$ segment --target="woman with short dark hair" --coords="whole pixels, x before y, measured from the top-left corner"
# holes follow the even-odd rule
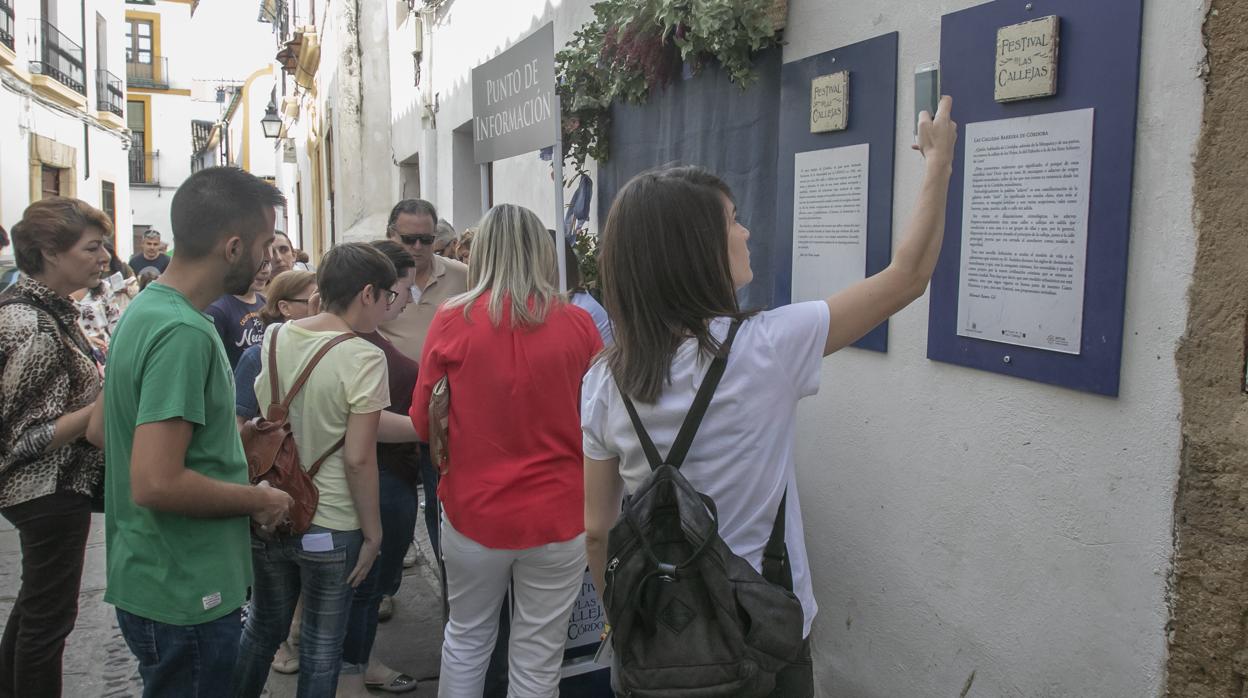
[[[100,494],[103,477],[103,453],[83,438],[101,386],[101,374],[78,324],[78,310],[70,295],[79,289],[96,286],[109,257],[102,241],[111,233],[111,223],[103,213],[76,199],[53,197],[30,205],[12,231],[15,259],[24,276],[0,298],[0,513],[19,530],[22,553],[22,584],[0,640],[0,695],[61,695],[64,641],[74,626],[93,496]]]
[[[412,541],[418,512],[417,484],[419,477],[417,438],[408,415],[419,366],[377,331],[359,335],[385,353],[391,405],[382,413],[377,448],[380,517],[382,529],[382,544],[377,560],[365,581],[355,589],[343,649],[343,665],[336,698],[366,698],[368,688],[378,688],[391,694],[417,690],[417,681],[412,675],[387,667],[372,653],[383,600],[397,593],[402,579],[404,555]],[[404,244],[384,238],[369,243],[388,257],[396,269],[397,280],[390,290],[397,295],[387,311],[384,322],[396,319],[412,299],[416,261]]]
[[[317,274],[321,313],[267,328],[260,352],[265,364],[255,382],[257,403],[266,406],[282,401],[306,367],[319,359],[302,388],[289,402],[289,421],[303,468],[308,470],[318,491],[315,513],[306,534],[252,535],[254,579],[250,612],[242,635],[232,693],[240,698],[260,697],[279,644],[286,639],[297,599],[303,597],[297,694],[298,698],[331,698],[336,692],[353,588],[364,582],[380,549],[381,538],[376,447],[380,412],[390,404],[385,353],[360,335],[373,333],[397,298],[395,267],[384,254],[364,243],[343,243],[328,251]]]
[[[731,550],[761,572],[763,554],[774,529],[785,532],[789,586],[801,604],[805,622],[793,644],[802,648],[776,677],[775,697],[800,698],[813,695],[813,676],[808,636],[816,611],[798,501],[793,448],[797,402],[818,391],[823,357],[850,344],[924,293],[939,255],[956,128],[950,118],[951,100],[945,97],[934,120],[925,112],[920,119],[917,146],[927,162],[916,209],[889,268],[825,299],[754,313],[739,308],[735,292],[753,280],[747,230],[739,221],[730,188],[714,174],[695,168],[674,168],[643,173],[630,180],[616,196],[602,232],[599,281],[616,340],[584,378],[581,416],[584,436],[585,517],[588,559],[597,590],[618,599],[607,576],[607,535],[618,518],[623,493],[635,493],[649,478],[657,453],[669,453],[714,358],[726,355],[725,369],[679,471],[701,493],[715,502],[718,532]],[[618,626],[630,626],[632,619],[609,619]],[[617,652],[616,659],[634,661],[625,652]],[[643,446],[642,429],[652,441]]]

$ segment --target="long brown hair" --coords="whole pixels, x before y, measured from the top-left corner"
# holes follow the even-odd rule
[[[719,342],[710,334],[709,321],[717,317],[743,317],[735,295],[727,244],[728,223],[723,197],[732,198],[731,190],[720,178],[701,168],[675,167],[645,172],[631,179],[615,197],[601,235],[599,263],[603,301],[614,328],[614,343],[603,354],[622,392],[647,404],[656,402],[670,376],[670,364],[679,345],[688,338],[695,338],[701,351],[709,355],[719,350]]]

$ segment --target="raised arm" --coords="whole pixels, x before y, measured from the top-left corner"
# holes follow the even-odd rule
[[[829,328],[824,354],[828,355],[852,343],[924,293],[934,271],[943,238],[946,205],[957,127],[951,118],[952,98],[943,96],[934,119],[925,111],[920,116],[916,149],[924,156],[925,170],[916,205],[906,226],[905,233],[889,266],[878,273],[841,291],[826,299],[830,311]]]

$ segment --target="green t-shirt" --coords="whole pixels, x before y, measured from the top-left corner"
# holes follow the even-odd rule
[[[107,602],[138,616],[168,624],[191,625],[213,621],[241,607],[252,577],[249,518],[198,519],[136,506],[130,494],[130,467],[134,431],[137,425],[178,418],[194,424],[184,466],[210,478],[237,484],[247,484],[247,465],[234,418],[235,387],[226,354],[212,322],[176,290],[153,282],[127,307],[112,338],[105,382]]]

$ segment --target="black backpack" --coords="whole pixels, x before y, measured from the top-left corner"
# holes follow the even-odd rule
[[[777,672],[796,660],[803,641],[803,609],[793,593],[784,539],[786,493],[781,502],[764,555],[762,575],[747,562],[732,552],[719,536],[715,501],[697,491],[679,470],[724,371],[740,321],[733,323],[706,375],[666,460],[661,458],[628,397],[620,393],[653,472],[643,485],[624,502],[622,514],[609,533],[604,601],[612,627],[611,639],[615,657],[611,685],[619,697],[656,698],[731,696],[737,697],[768,696],[774,689]]]

